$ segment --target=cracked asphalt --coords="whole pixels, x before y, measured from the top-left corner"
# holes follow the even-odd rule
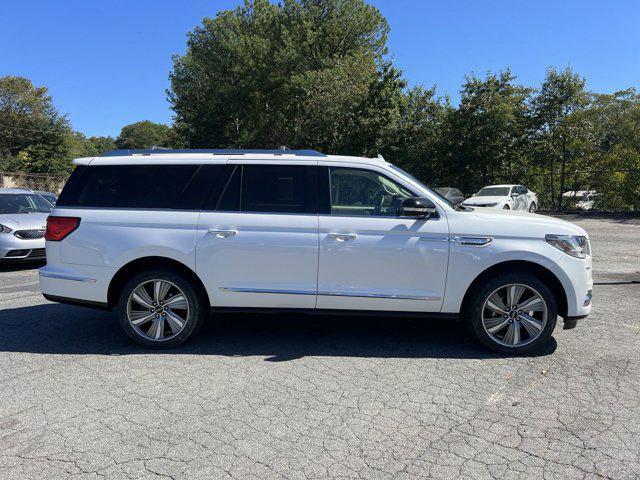
[[[175,350],[153,353],[134,346],[123,335],[114,314],[46,302],[39,293],[36,271],[7,268],[0,271],[0,479],[134,478],[343,479],[640,479],[640,261],[640,219],[571,217],[591,234],[594,255],[594,309],[592,315],[568,332],[557,327],[554,340],[539,356],[510,358],[488,353],[467,339],[456,322],[390,318],[246,315],[228,315],[208,324],[194,342]]]

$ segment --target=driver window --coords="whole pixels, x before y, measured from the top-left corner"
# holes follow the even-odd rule
[[[330,167],[331,215],[354,216],[396,216],[399,209],[404,199],[415,196],[412,192],[385,176],[372,170]]]

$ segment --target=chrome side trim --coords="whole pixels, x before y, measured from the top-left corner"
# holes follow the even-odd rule
[[[491,243],[493,239],[492,237],[486,237],[464,236],[455,236],[451,238],[452,242],[459,245],[471,246],[475,246],[480,247],[485,246]]]
[[[85,277],[66,274],[62,274],[47,272],[40,272],[40,276],[43,277],[73,281],[89,283],[95,283],[96,279]]]
[[[432,296],[402,295],[403,294],[380,294],[352,292],[321,291],[319,291],[317,295],[324,296],[337,296],[348,297],[369,298],[388,299],[411,300],[436,301],[440,301],[442,297]]]
[[[241,287],[219,287],[220,290],[229,292],[240,293],[253,293],[276,294],[281,294],[304,295],[316,295],[316,291],[295,290],[273,289],[264,289]]]
[[[421,235],[419,238],[420,241],[444,242],[448,242],[450,240],[448,236],[431,236]]]
[[[317,294],[323,296],[340,296],[347,297],[370,298],[388,299],[411,300],[440,301],[442,297],[432,296],[400,295],[390,294],[373,294],[353,292],[355,293],[348,292],[322,291]],[[229,292],[240,293],[252,293],[275,294],[306,295],[316,295],[317,292],[301,290],[269,289],[264,289],[241,287],[219,287],[220,290]]]

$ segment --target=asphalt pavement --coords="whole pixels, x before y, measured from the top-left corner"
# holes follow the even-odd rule
[[[640,479],[640,220],[623,217],[593,218],[567,217],[586,228],[592,238],[595,280],[593,313],[573,330],[556,329],[554,339],[542,354],[514,359],[487,352],[468,339],[457,322],[391,318],[248,315],[227,315],[207,324],[196,340],[182,347],[166,352],[147,351],[132,345],[121,331],[114,313],[48,303],[40,294],[35,269],[9,268],[0,269],[0,479],[135,478],[342,479]]]

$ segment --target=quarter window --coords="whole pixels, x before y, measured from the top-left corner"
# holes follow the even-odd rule
[[[196,165],[103,165],[80,168],[76,170],[62,192],[58,202],[58,206],[98,207],[107,208],[149,208],[172,209],[200,209],[204,194],[195,196],[190,192],[192,181],[200,166]],[[214,178],[218,172],[217,170],[208,172]]]
[[[299,165],[244,165],[242,169],[241,202],[240,209],[245,212],[284,213],[316,213],[315,177],[316,171],[315,167],[310,167]]]
[[[330,175],[331,214],[345,216],[396,216],[403,201],[407,198],[414,196],[411,191],[385,176],[373,170],[333,167],[329,169]]]

